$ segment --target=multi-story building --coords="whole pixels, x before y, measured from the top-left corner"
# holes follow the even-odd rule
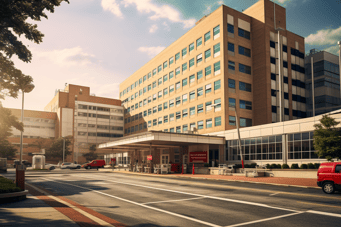
[[[280,114],[282,112],[282,121],[306,117],[304,71],[304,38],[286,30],[286,9],[268,0],[261,0],[241,13],[224,5],[198,21],[195,26],[120,84],[120,98],[125,108],[125,135],[152,130],[161,130],[167,132],[178,132],[197,131],[202,134],[228,130],[236,128],[236,111],[238,114],[240,126],[245,127],[281,121]]]
[[[333,111],[341,108],[340,89],[340,78],[339,61],[339,57],[335,55],[325,51],[319,51],[315,49],[311,49],[309,54],[306,55],[305,62],[306,89],[307,95],[307,112],[308,116],[313,116],[313,106],[312,73],[312,63],[313,65],[314,88],[315,106],[315,116]]]
[[[68,159],[79,162],[86,160],[82,157],[83,153],[89,152],[89,145],[102,143],[112,140],[117,137],[122,137],[124,124],[123,117],[123,107],[121,107],[121,101],[119,100],[90,95],[90,88],[88,87],[69,84],[65,88],[64,90],[57,90],[54,97],[45,108],[45,111],[57,112],[57,116],[55,129],[57,138],[68,136],[73,136],[73,156]]]

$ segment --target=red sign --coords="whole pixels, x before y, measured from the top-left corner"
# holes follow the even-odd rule
[[[202,151],[198,152],[189,152],[189,162],[191,163],[195,162],[193,163],[207,163],[207,151]]]
[[[147,160],[152,160],[152,155],[147,155]]]

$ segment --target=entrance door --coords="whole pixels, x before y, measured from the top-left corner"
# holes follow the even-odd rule
[[[219,161],[219,149],[212,149],[210,150],[209,151],[209,166],[212,167],[218,167]]]
[[[168,164],[169,162],[169,155],[168,154],[166,155],[162,155],[161,158],[161,164]]]
[[[183,155],[183,164],[187,164],[188,162],[188,155]]]

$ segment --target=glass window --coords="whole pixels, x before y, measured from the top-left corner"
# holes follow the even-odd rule
[[[186,78],[182,80],[182,86],[186,86],[187,84],[188,79]]]
[[[152,88],[150,83],[148,86],[148,90],[149,92]]]
[[[183,125],[183,132],[187,132],[188,130],[188,125],[186,124],[187,125]]]
[[[205,94],[207,94],[211,92],[211,84],[207,84],[206,86],[205,84]]]
[[[190,69],[193,65],[194,67],[195,62],[193,57],[191,60],[190,58],[189,65]]]
[[[152,100],[152,97],[150,95],[148,98],[148,102],[149,104]]]
[[[221,110],[221,98],[214,100],[214,111],[216,112]]]
[[[156,126],[157,124],[157,119],[153,119],[153,126]]]
[[[151,73],[148,73],[148,79],[151,78]]]
[[[143,82],[147,80],[147,76],[145,75],[143,78]]]
[[[151,109],[148,109],[148,115],[151,115],[152,111]]]
[[[229,116],[229,125],[231,125],[235,126],[236,124],[236,120],[235,116]]]
[[[180,75],[180,67],[178,67],[179,68],[176,68],[175,73],[176,77],[179,73]]]
[[[202,37],[200,37],[200,38],[196,40],[196,46],[198,47],[202,45]]]
[[[231,88],[235,89],[235,80],[231,79],[228,79],[228,87]]]
[[[164,116],[164,123],[167,123],[168,121],[168,115]]]
[[[203,121],[199,121],[197,122],[198,126],[198,129],[203,129],[204,128],[203,123]]]
[[[187,53],[187,48],[184,48],[182,51],[182,57],[184,57]]]
[[[205,68],[205,76],[207,76],[211,74],[211,66],[209,66]]]
[[[173,107],[174,105],[174,99],[170,99],[172,100],[169,100],[169,107]]]
[[[157,106],[153,107],[153,113],[156,113],[157,111]]]
[[[203,104],[199,104],[198,106],[197,104],[197,113],[203,113],[204,112],[203,108]]]
[[[158,124],[162,124],[162,117],[159,117],[158,120]]]
[[[239,63],[239,71],[243,73],[250,74],[251,76],[251,67],[249,66],[244,65]]]
[[[158,98],[161,98],[162,96],[162,91],[159,91],[158,94]]]
[[[240,46],[239,47],[239,54],[249,57],[251,57],[251,50],[247,48]]]
[[[158,111],[162,111],[162,104],[161,104],[159,105],[158,106]]]
[[[198,55],[197,55],[196,59],[197,57],[197,64],[201,62],[202,60],[202,53]]]
[[[169,108],[168,107],[168,102],[164,102],[163,107],[165,109]]]
[[[175,61],[179,60],[180,58],[180,53],[177,53],[175,56]]]
[[[156,75],[157,70],[155,68],[152,73],[153,73],[153,76]]]
[[[157,94],[153,94],[153,100],[154,102],[157,98]]]
[[[163,64],[163,67],[164,69],[167,68],[167,62],[166,60]]]
[[[181,119],[181,112],[179,111],[177,112],[176,113],[176,119]]]
[[[197,78],[198,80],[202,78],[203,76],[203,71],[201,70],[197,72]]]
[[[188,97],[188,96],[189,95],[186,94],[182,95],[182,101],[183,103],[187,101]]]
[[[170,132],[173,133],[174,133],[174,128],[170,128]]]
[[[158,67],[158,71],[159,73],[162,69],[162,65],[159,65]]]
[[[197,89],[197,95],[198,97],[203,95],[203,87],[201,87]]]
[[[175,85],[175,89],[177,90],[181,88],[181,83],[179,82],[178,81]]]
[[[146,93],[147,91],[147,87],[144,87],[143,89],[143,93]]]
[[[214,84],[214,90],[217,90],[221,88],[221,84],[219,79],[218,81],[215,81]]]
[[[246,83],[242,82],[239,82],[239,89],[243,91],[251,92],[251,84]]]
[[[250,40],[250,32],[244,30],[240,28],[238,28],[238,34],[239,36]]]
[[[163,77],[163,82],[166,82],[168,80],[168,76],[166,75],[164,76]]]
[[[142,84],[142,78],[139,79],[139,84]]]
[[[169,74],[169,79],[172,79],[174,76],[174,71],[171,71]]]
[[[252,126],[252,119],[240,118],[240,126],[243,127],[247,127]]]
[[[182,65],[182,70],[183,72],[187,70],[187,62],[183,64]]]
[[[190,129],[193,131],[196,125],[194,121],[193,123],[190,123]]]
[[[191,100],[195,98],[195,91],[192,91],[189,93],[190,99]]]
[[[148,127],[151,127],[151,121],[148,121]]]
[[[214,72],[216,72],[220,70],[220,60],[218,63],[217,61],[214,65]]]
[[[231,61],[228,61],[228,69],[233,70],[235,70],[235,62]]]
[[[190,115],[194,115],[195,113],[195,107],[190,107]]]
[[[174,113],[173,113],[169,115],[169,117],[170,121],[174,121]]]
[[[175,102],[176,106],[177,105],[181,104],[181,97],[179,96],[180,97],[176,97]]]
[[[236,100],[233,98],[229,98],[229,107],[231,107],[235,108],[236,104]]]
[[[205,42],[209,40],[210,38],[210,31],[208,32],[204,35],[204,40]]]
[[[174,57],[171,57],[169,60],[169,65],[171,65],[174,61]]]
[[[181,133],[181,126],[177,126],[176,129],[176,133]]]
[[[240,108],[243,109],[253,110],[252,109],[252,102],[243,100],[239,100],[240,104]]]
[[[174,85],[170,85],[172,86],[169,86],[169,93],[173,92],[174,90]]]
[[[182,117],[184,118],[188,116],[188,109],[184,109],[183,111],[182,109]]]
[[[155,88],[156,86],[156,82],[155,80],[152,84],[152,87]]]
[[[228,43],[228,51],[234,52],[234,44],[232,43]]]
[[[163,94],[166,95],[168,94],[168,88],[166,88],[163,90]]]
[[[161,85],[162,83],[162,78],[161,76],[158,80],[158,85]]]
[[[144,111],[143,114],[144,117],[148,116],[147,115],[147,111]]]
[[[211,55],[211,49],[209,49],[205,51],[205,59],[209,58]]]
[[[212,102],[210,101],[205,103],[206,112],[208,112],[212,110]]]
[[[194,74],[190,76],[189,79],[190,84],[194,83],[195,81],[195,75]]]
[[[194,50],[194,42],[190,44],[189,47],[189,51],[190,53],[193,49]]]
[[[220,51],[220,43],[217,44],[213,46],[214,54],[221,52]]]
[[[214,36],[220,33],[220,25],[216,26],[213,30],[213,34]]]
[[[228,29],[227,29],[229,33],[232,33],[233,35],[234,31],[234,26],[230,24],[228,24]]]
[[[206,128],[211,128],[212,126],[212,119],[207,119],[206,122]]]

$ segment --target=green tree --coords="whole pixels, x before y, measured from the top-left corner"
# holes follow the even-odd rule
[[[48,158],[57,158],[61,160],[63,159],[63,138],[58,138],[53,141],[51,145],[47,150],[45,156]],[[67,156],[72,154],[72,152],[69,147],[72,143],[69,137],[66,137],[65,140],[65,157],[64,155],[65,159]]]
[[[315,127],[314,134],[314,145],[316,152],[320,158],[325,158],[329,161],[330,161],[334,158],[340,159],[341,155],[341,143],[340,132],[336,127],[340,122],[334,121],[336,120],[328,115],[323,115],[320,121],[320,124],[315,124],[314,127]]]
[[[97,149],[96,146],[96,144],[93,144],[89,146],[89,148],[90,152],[86,153],[83,154],[83,157],[88,161],[94,160],[97,159],[98,156],[97,153],[95,153]]]
[[[6,140],[2,140],[1,142],[0,140],[0,156],[1,158],[14,159],[14,158],[16,155],[16,153],[17,149],[10,143]]]

